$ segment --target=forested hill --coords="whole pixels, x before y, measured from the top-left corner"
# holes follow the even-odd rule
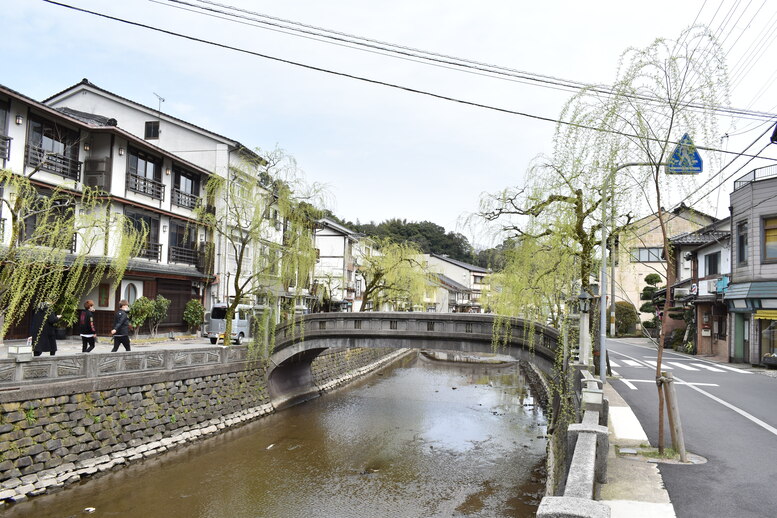
[[[348,228],[371,237],[380,238],[388,238],[397,242],[413,242],[425,253],[432,253],[443,255],[472,264],[497,270],[501,268],[501,250],[493,249],[476,252],[465,236],[459,233],[447,232],[444,227],[428,221],[418,222],[410,222],[406,220],[392,219],[377,224],[373,222],[364,224],[344,221],[329,213],[328,217]]]

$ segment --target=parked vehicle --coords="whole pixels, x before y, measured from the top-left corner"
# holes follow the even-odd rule
[[[243,304],[239,304],[236,309],[234,317],[232,321],[231,341],[238,345],[242,344],[244,340],[253,338],[252,331],[252,323],[255,316],[261,313],[261,308],[254,306]],[[208,322],[207,335],[212,344],[216,344],[220,339],[223,340],[226,327],[226,323],[227,303],[216,303],[211,310]]]

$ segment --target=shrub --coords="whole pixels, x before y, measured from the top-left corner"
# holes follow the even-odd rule
[[[631,333],[634,329],[639,320],[638,314],[634,305],[626,301],[617,301],[615,307],[616,334],[621,335]]]
[[[188,327],[190,332],[194,332],[204,321],[204,316],[205,308],[199,300],[195,299],[191,299],[187,303],[184,309],[183,318]]]
[[[161,295],[158,294],[154,301],[152,303],[152,309],[148,317],[149,330],[150,330],[152,337],[156,337],[159,324],[167,317],[168,312],[171,300],[167,299]]]
[[[129,313],[130,323],[134,329],[134,335],[137,339],[140,328],[147,320],[153,311],[154,301],[151,300],[144,296],[137,298],[130,307]]]

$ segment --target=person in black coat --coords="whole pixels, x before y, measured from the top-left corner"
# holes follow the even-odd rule
[[[79,332],[82,339],[82,352],[86,353],[91,351],[95,348],[96,342],[96,331],[94,315],[94,302],[91,300],[87,300],[84,305],[84,309],[79,318]]]
[[[129,330],[130,322],[128,313],[129,309],[129,304],[127,300],[121,300],[119,303],[119,309],[116,313],[113,327],[110,334],[114,337],[114,345],[112,352],[118,351],[119,346],[123,345],[126,351],[130,351],[130,345]]]
[[[54,324],[60,320],[61,316],[53,314],[53,309],[47,304],[42,304],[35,312],[32,319],[31,332],[34,356],[39,356],[44,352],[49,352],[52,356],[56,354],[57,349],[56,336],[56,331]]]

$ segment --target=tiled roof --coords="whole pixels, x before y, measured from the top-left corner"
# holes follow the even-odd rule
[[[103,126],[117,126],[117,119],[107,117],[100,115],[87,113],[75,110],[65,107],[56,107],[55,110],[88,124]]]
[[[486,273],[492,273],[489,269],[474,265],[445,256],[432,253],[430,256],[434,257],[440,260],[445,261],[460,267],[464,268],[473,272]]]
[[[714,242],[728,239],[730,232],[728,231],[710,231],[702,233],[698,232],[686,232],[670,238],[670,243],[677,245],[702,245]]]
[[[466,292],[471,291],[469,288],[442,274],[438,273],[433,274],[440,283],[457,291]]]

